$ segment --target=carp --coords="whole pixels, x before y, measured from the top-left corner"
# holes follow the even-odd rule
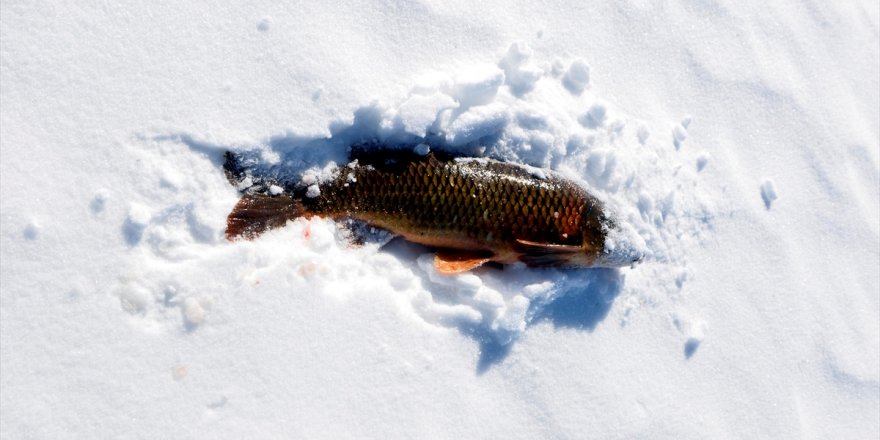
[[[631,265],[643,258],[639,251],[613,252],[609,237],[617,225],[602,203],[579,184],[550,171],[483,158],[458,158],[435,152],[422,155],[411,150],[361,150],[348,165],[339,167],[335,177],[307,185],[300,183],[281,186],[265,184],[248,187],[227,218],[226,239],[254,239],[266,230],[284,226],[288,220],[314,216],[355,220],[389,231],[406,239],[435,249],[434,267],[443,274],[464,272],[489,262],[504,264],[522,262],[529,266],[586,267],[618,267]],[[236,154],[226,152],[224,167],[228,180],[241,188],[243,181],[251,178]]]

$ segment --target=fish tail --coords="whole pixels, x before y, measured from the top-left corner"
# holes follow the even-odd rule
[[[243,238],[248,240],[253,239],[268,230],[284,226],[289,221],[304,215],[306,211],[301,201],[285,195],[274,196],[263,194],[244,194],[227,217],[226,239],[233,240]]]
[[[264,181],[259,184],[241,191],[245,192],[228,216],[225,235],[228,240],[245,239],[251,240],[268,230],[284,226],[288,221],[309,214],[301,201],[301,196],[286,194],[271,195],[267,190],[271,182]],[[234,186],[239,187],[241,182],[250,176],[246,171],[248,167],[243,162],[241,156],[227,151],[224,157],[224,171],[229,182]]]

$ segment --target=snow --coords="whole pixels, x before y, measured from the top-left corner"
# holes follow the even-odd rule
[[[426,156],[430,151],[430,146],[424,143],[420,143],[414,147],[413,151],[420,156]]]
[[[874,2],[749,4],[740,2],[582,3],[428,2],[340,5],[265,3],[221,7],[205,2],[147,4],[2,4],[0,31],[0,438],[240,438],[244,437],[621,438],[876,438],[880,432],[880,11]],[[346,168],[348,146],[357,142],[507,160],[543,176],[548,169],[580,182],[609,206],[622,228],[608,241],[620,257],[644,255],[633,268],[584,270],[485,268],[451,277],[435,273],[428,250],[375,232],[364,244],[351,244],[346,225],[319,218],[299,219],[252,242],[224,240],[225,217],[237,201],[237,190],[264,184],[274,194],[293,181],[312,187]],[[243,153],[252,172],[233,188],[221,172],[225,150]]]
[[[765,205],[769,210],[774,201],[778,199],[778,196],[773,179],[766,179],[761,185],[761,195]]]
[[[563,78],[563,83],[568,90],[575,94],[579,94],[583,92],[585,88],[589,85],[590,78],[589,73],[590,69],[586,62],[582,59],[578,59],[573,62],[566,72]]]

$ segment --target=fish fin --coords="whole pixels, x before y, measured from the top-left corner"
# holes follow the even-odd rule
[[[436,270],[442,274],[449,275],[465,272],[478,267],[490,261],[490,258],[484,253],[450,252],[438,251],[435,255],[433,264]]]
[[[559,266],[566,265],[575,253],[583,252],[583,248],[579,246],[535,242],[519,239],[516,242],[515,249],[522,253],[518,259],[529,266]]]
[[[515,240],[526,252],[549,254],[572,253],[582,252],[583,250],[582,246],[534,242],[520,239]]]
[[[227,217],[226,239],[231,240],[242,238],[250,240],[255,238],[267,230],[284,226],[289,221],[305,214],[305,209],[299,201],[287,196],[272,196],[261,194],[244,194]]]

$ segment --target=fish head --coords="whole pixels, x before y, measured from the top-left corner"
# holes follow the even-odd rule
[[[607,233],[600,231],[594,234],[585,234],[581,243],[571,243],[566,244],[528,241],[519,238],[514,245],[514,249],[520,253],[519,260],[533,266],[578,267],[584,268],[597,267],[611,268],[631,266],[640,262],[645,256],[644,247],[639,245],[639,240],[625,240],[621,239],[623,235],[615,231]]]

